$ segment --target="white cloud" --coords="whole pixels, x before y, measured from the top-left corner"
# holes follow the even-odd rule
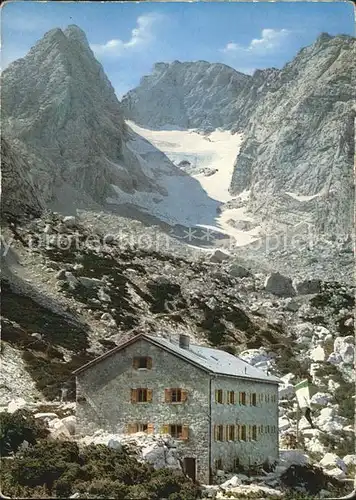
[[[263,29],[261,33],[261,38],[253,39],[247,47],[233,42],[228,43],[222,50],[225,54],[247,56],[247,55],[254,56],[260,56],[270,54],[281,48],[291,32],[286,29],[277,30],[271,29]]]
[[[91,47],[94,53],[98,56],[120,57],[125,54],[129,50],[140,49],[150,44],[155,39],[154,26],[163,19],[163,15],[155,13],[149,13],[149,14],[141,16],[137,18],[137,26],[132,30],[130,39],[126,42],[119,39],[114,39],[110,40],[104,44],[91,44]]]

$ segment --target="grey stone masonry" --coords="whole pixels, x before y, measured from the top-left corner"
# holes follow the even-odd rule
[[[215,373],[198,363],[208,360],[201,353],[191,356],[194,349],[187,338],[185,347],[170,346],[169,342],[141,336],[126,343],[76,371],[77,393],[77,437],[92,434],[99,429],[118,434],[125,434],[144,430],[153,434],[171,434],[180,459],[195,458],[196,480],[208,484],[217,468],[232,470],[239,464],[245,466],[262,465],[267,459],[278,459],[278,378],[267,382],[265,374],[261,372],[260,379],[241,375],[237,376]],[[212,352],[222,361],[218,368],[232,371],[235,361],[240,370],[242,361],[236,358],[226,358],[226,353],[209,349],[205,355],[212,357]],[[177,403],[171,400],[172,389],[179,389],[183,397]],[[250,371],[256,376],[257,372],[247,365],[244,369],[246,374]],[[147,364],[138,362],[139,357],[148,360]]]
[[[181,457],[189,457],[196,458],[197,471],[197,479],[206,483],[209,481],[209,455],[208,442],[210,425],[209,420],[209,374],[166,351],[155,346],[144,340],[138,341],[85,370],[77,375],[77,435],[90,434],[99,429],[103,429],[117,433],[127,433],[129,424],[138,423],[153,424],[153,432],[158,434],[164,431],[163,427],[172,424],[189,426],[188,440],[176,440],[177,448]],[[187,391],[187,400],[182,403],[165,403],[165,392],[166,388],[180,388]],[[131,403],[131,389],[147,388],[152,390],[152,401],[145,403]],[[133,358],[138,356],[148,356],[152,358],[152,369],[134,369]]]

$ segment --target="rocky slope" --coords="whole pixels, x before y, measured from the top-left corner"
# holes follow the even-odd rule
[[[42,406],[66,393],[69,400],[74,398],[72,371],[122,340],[142,330],[166,336],[188,333],[194,341],[218,347],[239,355],[254,365],[283,377],[280,393],[280,443],[291,441],[296,431],[294,383],[310,376],[316,389],[313,399],[314,430],[300,422],[300,443],[315,463],[322,461],[330,476],[343,477],[353,469],[338,458],[324,456],[327,451],[344,458],[353,452],[354,382],[354,350],[353,323],[355,287],[346,279],[340,285],[337,265],[331,274],[333,279],[325,279],[324,258],[342,262],[350,278],[350,240],[330,247],[316,245],[308,248],[308,238],[293,251],[270,247],[263,260],[258,250],[249,249],[237,259],[220,251],[200,253],[154,227],[100,211],[108,197],[124,199],[139,192],[165,197],[163,176],[174,181],[188,177],[176,170],[166,157],[125,125],[121,109],[100,66],[93,57],[82,32],[75,27],[49,32],[25,58],[14,63],[4,72],[3,97],[5,139],[3,143],[3,208],[7,221],[2,230],[2,332],[1,355],[5,375],[1,383],[0,404],[8,410],[10,400],[22,393],[28,402],[38,400]],[[306,78],[312,70],[318,73],[322,91],[331,79],[330,54],[334,54],[337,76],[348,60],[352,40],[342,37],[322,39],[297,56],[298,70],[293,64],[283,70],[257,73],[266,95],[255,110],[260,113],[264,103],[276,104],[272,95],[282,93],[282,84],[294,89],[293,78],[307,86]],[[337,162],[349,154],[345,135],[345,146],[339,148],[332,164],[333,176],[327,180],[325,158],[320,150],[321,166],[313,164],[308,175],[321,178],[323,183],[339,187],[347,164]],[[246,110],[245,146],[241,159],[256,153],[249,146],[252,133],[268,142],[264,134],[268,124],[261,113],[261,129]],[[328,97],[331,116],[337,131],[341,122],[334,109],[348,115],[345,102],[338,96],[334,101]],[[251,190],[249,206],[254,209],[257,198],[253,183],[258,184],[259,172],[254,169],[243,188]],[[271,162],[260,168],[268,197],[273,192]],[[48,206],[67,213],[72,206],[85,206],[75,218],[51,211]],[[319,142],[317,133],[307,147],[312,159]],[[240,92],[252,106],[254,100],[246,85]],[[320,110],[320,134],[324,129],[325,109],[322,103]],[[340,192],[351,197],[346,176]],[[276,105],[275,111],[283,123],[283,115]],[[238,195],[233,203],[246,203]],[[263,157],[263,145],[255,145]],[[273,488],[274,475],[266,483]],[[308,58],[315,58],[313,67],[308,64]],[[285,276],[273,272],[279,267]],[[307,280],[319,274],[321,280]],[[278,126],[271,120],[273,131]]]
[[[193,200],[208,198],[197,182],[190,178],[172,164],[165,155],[131,130],[124,122],[122,111],[113,89],[100,64],[96,61],[83,32],[77,26],[71,26],[64,30],[54,29],[47,33],[30,51],[25,57],[14,62],[3,72],[2,89],[3,129],[10,144],[16,141],[18,153],[27,161],[27,174],[31,176],[34,188],[47,206],[69,214],[78,208],[97,209],[106,205],[108,201],[112,204],[131,203],[131,197],[147,197],[153,206],[155,197],[160,200],[169,195],[166,185],[174,176],[177,184],[182,181],[194,193]]]
[[[232,194],[238,194],[245,190],[251,190],[248,205],[252,212],[257,212],[262,219],[269,219],[289,225],[304,221],[316,225],[319,231],[342,236],[350,233],[353,219],[353,174],[355,97],[351,73],[355,70],[356,40],[346,36],[332,37],[323,33],[314,44],[301,50],[296,57],[275,75],[273,89],[257,102],[244,133],[244,141],[237,159],[231,185]]]
[[[10,145],[8,141],[2,135],[1,140],[1,156],[2,178],[2,218],[13,218],[18,219],[24,215],[38,215],[44,210],[44,202],[41,198],[39,191],[34,186],[30,174],[30,168],[26,160],[26,155],[22,155],[16,148],[15,144]]]
[[[189,62],[174,61],[173,63],[156,63],[151,74],[143,77],[138,87],[128,92],[123,98],[121,102],[125,117],[144,127],[155,129],[187,129],[196,128],[208,132],[220,127],[226,129],[237,131],[243,130],[257,102],[267,92],[273,90],[278,70],[272,68],[264,70],[257,70],[253,76],[243,74],[226,65],[219,63],[210,63],[205,61]]]
[[[156,129],[163,129],[176,128],[187,129],[191,128],[212,129],[223,127],[232,122],[230,117],[236,97],[249,81],[250,77],[238,72],[223,64],[203,61],[191,62],[182,62],[176,61],[170,64],[166,63],[156,63],[151,74],[143,77],[139,86],[126,94],[122,100],[122,105],[125,117],[144,127]]]
[[[199,62],[183,63],[176,61],[170,64],[160,63],[155,65],[153,73],[143,78],[139,86],[123,97],[122,104],[126,117],[147,128],[196,128],[207,131],[220,127],[234,131],[244,131],[244,140],[235,164],[230,191],[235,196],[248,191],[247,207],[266,227],[266,233],[282,227],[303,222],[314,224],[319,232],[329,235],[337,232],[340,236],[350,234],[352,225],[353,190],[352,171],[354,145],[353,122],[355,114],[355,102],[351,75],[355,67],[355,39],[348,36],[330,36],[322,33],[314,44],[301,50],[293,60],[280,70],[275,69],[259,70],[252,76],[243,75],[224,65]]]

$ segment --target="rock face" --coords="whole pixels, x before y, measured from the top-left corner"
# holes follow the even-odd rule
[[[44,205],[39,193],[34,186],[31,178],[29,174],[29,166],[16,147],[16,144],[10,144],[3,136],[1,139],[1,156],[2,178],[2,191],[1,208],[3,217],[8,218],[16,218],[23,214],[33,215],[37,216],[42,212]]]
[[[144,77],[139,86],[126,94],[121,102],[125,117],[144,127],[155,129],[178,128],[182,129],[197,128],[207,132],[217,127],[244,132],[244,141],[236,161],[230,189],[234,196],[246,190],[250,191],[248,207],[259,219],[278,227],[285,224],[310,223],[315,225],[318,231],[341,235],[349,234],[352,226],[353,186],[352,176],[353,154],[353,122],[355,114],[355,102],[351,77],[355,64],[355,39],[345,35],[332,37],[323,33],[314,44],[301,50],[293,60],[280,70],[275,69],[257,70],[253,76],[244,75],[222,64],[212,64],[204,61],[190,62],[157,63],[150,75]]]
[[[355,113],[355,104],[351,70],[355,68],[356,43],[354,38],[346,36],[332,37],[323,33],[313,45],[301,50],[292,62],[288,63],[282,70],[274,74],[271,85],[271,90],[258,100],[245,130],[245,138],[235,164],[231,185],[231,192],[236,195],[250,189],[249,208],[263,219],[274,219],[284,223],[311,222],[321,231],[336,232],[340,235],[349,234],[352,226],[353,186],[353,124]]]
[[[144,127],[155,129],[179,128],[186,129],[190,128],[213,129],[220,127],[228,128],[234,125],[234,102],[238,94],[250,80],[249,76],[242,74],[223,64],[209,63],[205,61],[191,62],[183,62],[175,61],[171,64],[161,63],[155,64],[152,74],[143,77],[138,87],[126,94],[122,100],[123,110],[127,118]]]
[[[293,297],[296,293],[294,288],[292,282],[291,278],[284,276],[278,272],[276,273],[272,273],[266,280],[265,286],[265,290],[277,296],[284,297]]]
[[[157,182],[160,173],[182,175],[181,171],[172,164],[165,155],[141,138],[125,125],[122,112],[114,91],[101,66],[96,60],[89,46],[84,33],[76,26],[69,26],[66,30],[55,29],[48,32],[29,52],[25,57],[14,62],[3,73],[2,86],[3,128],[10,143],[16,137],[17,147],[28,164],[22,168],[32,180],[33,189],[23,174],[13,185],[5,176],[5,189],[10,191],[21,182],[26,188],[26,196],[22,197],[23,203],[31,202],[35,190],[48,206],[67,213],[81,207],[94,208],[105,205],[108,198],[120,197],[120,193],[132,193],[142,191],[164,195],[168,193]],[[6,159],[11,154],[5,144]],[[20,189],[17,200],[24,189]]]

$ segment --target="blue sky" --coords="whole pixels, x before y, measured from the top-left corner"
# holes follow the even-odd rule
[[[354,16],[352,4],[343,2],[244,3],[232,2],[123,2],[114,3],[66,2],[45,2],[18,1],[5,4],[2,9],[2,68],[6,67],[11,61],[25,55],[30,48],[48,30],[57,27],[64,28],[69,24],[76,24],[84,30],[95,54],[102,64],[119,97],[138,84],[141,77],[149,72],[155,62],[206,60],[212,62],[223,62],[242,72],[251,73],[257,68],[280,67],[293,58],[300,48],[313,42],[321,32],[354,35]]]

